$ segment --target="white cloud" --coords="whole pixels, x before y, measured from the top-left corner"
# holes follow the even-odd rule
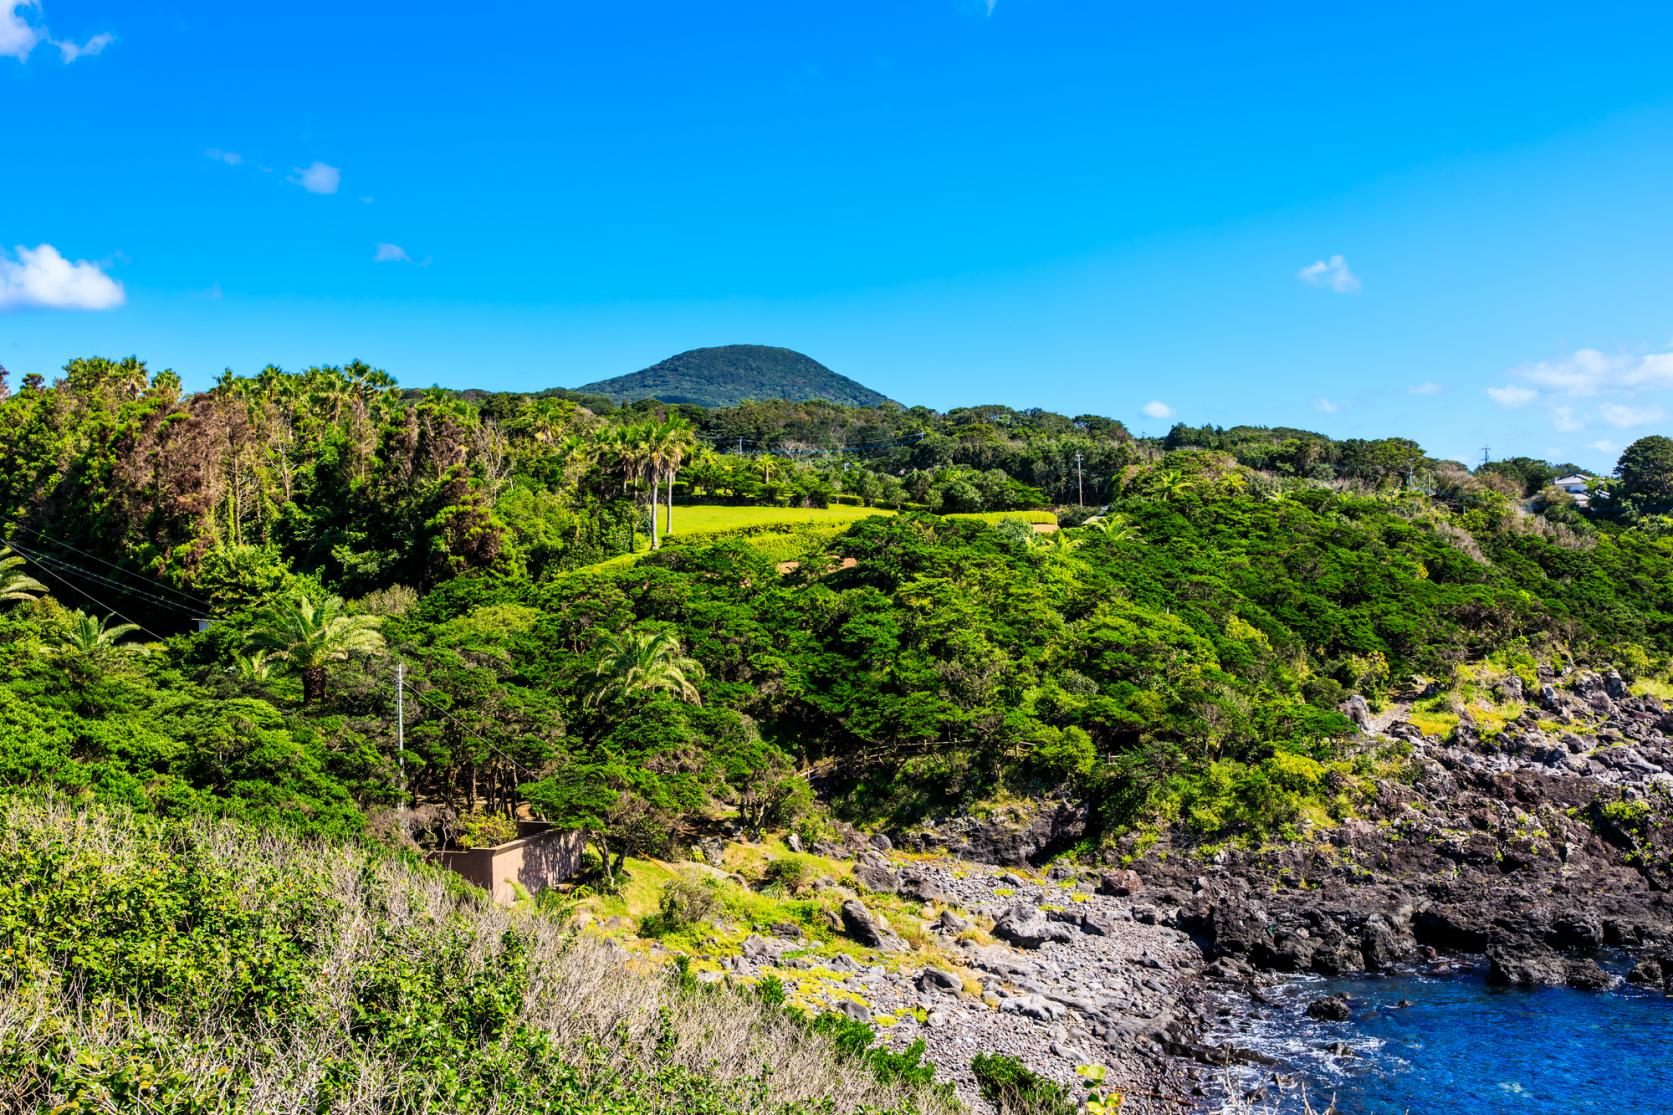
[[[1341,409],[1342,405],[1327,398],[1322,397],[1315,400],[1314,404],[1314,409],[1325,414],[1333,414],[1338,413]]]
[[[1362,285],[1360,279],[1352,273],[1343,255],[1337,254],[1309,265],[1298,272],[1299,279],[1312,285],[1326,287],[1339,293],[1351,293],[1359,291]]]
[[[341,173],[339,168],[316,161],[305,168],[293,168],[294,177],[290,180],[311,193],[327,195],[336,193],[340,184]]]
[[[1144,405],[1142,412],[1147,416],[1154,419],[1167,419],[1175,416],[1176,412],[1174,408],[1159,400],[1153,400]]]
[[[1573,432],[1584,428],[1585,423],[1575,416],[1573,407],[1568,405],[1558,405],[1551,408],[1553,427],[1562,432]]]
[[[1616,403],[1603,405],[1599,412],[1604,421],[1616,427],[1624,429],[1654,424],[1662,420],[1666,415],[1666,411],[1660,406],[1655,404],[1632,406]]]
[[[66,260],[52,245],[42,244],[33,250],[18,245],[15,262],[0,250],[0,309],[35,307],[40,308],[102,310],[122,305],[126,298],[122,285],[105,274],[96,263]]]
[[[0,0],[0,57],[12,57],[24,62],[38,43],[45,37],[44,29],[39,31],[23,17],[23,10],[27,8],[39,9],[34,0]]]
[[[380,263],[391,262],[410,263],[414,262],[408,254],[401,246],[391,243],[377,243],[372,261]]]
[[[1618,447],[1616,443],[1608,439],[1603,439],[1590,443],[1589,448],[1603,454],[1610,454],[1615,453]]]
[[[1408,387],[1407,392],[1412,395],[1423,396],[1432,396],[1440,394],[1443,389],[1437,382],[1426,382]]]
[[[95,35],[82,44],[55,39],[44,25],[32,24],[24,14],[26,9],[40,13],[39,0],[0,0],[0,57],[12,57],[25,62],[38,44],[45,43],[58,47],[63,63],[71,63],[80,58],[99,54],[115,40],[113,35],[105,32]]]
[[[72,42],[54,40],[54,45],[58,46],[62,59],[66,64],[74,62],[79,58],[97,55],[114,41],[114,36],[108,33],[101,33],[95,35],[84,44],[78,45]]]
[[[1608,391],[1673,388],[1673,353],[1662,353],[1639,357],[1607,354],[1589,347],[1557,360],[1524,365],[1512,369],[1513,376],[1571,397],[1589,396]]]
[[[225,151],[212,147],[205,152],[206,156],[211,159],[235,167],[243,165],[246,160],[240,153]]]
[[[1527,405],[1538,397],[1538,392],[1526,387],[1515,385],[1487,388],[1485,393],[1498,405],[1505,408],[1515,408]]]

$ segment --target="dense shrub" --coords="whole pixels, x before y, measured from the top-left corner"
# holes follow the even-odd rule
[[[979,1053],[972,1059],[971,1066],[981,1093],[1003,1115],[1074,1115],[1078,1107],[1069,1090],[1034,1073],[1019,1060],[1008,1055]]]
[[[92,1110],[242,1115],[269,1111],[527,1113],[583,1110],[618,1115],[947,1110],[944,1100],[906,1072],[884,1079],[752,994],[724,987],[684,991],[675,982],[629,971],[600,941],[567,935],[543,915],[505,911],[434,876],[349,847],[304,844],[224,824],[166,822],[0,796],[0,954],[7,957],[0,1000],[0,1111]]]

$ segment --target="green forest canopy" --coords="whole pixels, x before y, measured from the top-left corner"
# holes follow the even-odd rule
[[[76,360],[52,386],[34,379],[0,400],[0,517],[33,587],[0,608],[0,781],[51,786],[164,814],[223,813],[340,835],[367,833],[401,797],[506,813],[528,802],[620,853],[666,848],[723,811],[786,825],[807,809],[805,772],[839,771],[821,784],[830,806],[860,822],[904,824],[1001,793],[1077,795],[1110,833],[1157,825],[1206,841],[1281,833],[1302,816],[1346,816],[1400,758],[1354,749],[1338,704],[1352,691],[1380,700],[1415,673],[1439,677],[1486,657],[1614,663],[1634,677],[1665,672],[1673,642],[1673,525],[1658,512],[1658,438],[1627,451],[1634,463],[1580,511],[1536,467],[1466,470],[1405,441],[1337,442],[1304,431],[1176,427],[1164,440],[1137,440],[1113,420],[986,407],[947,412],[774,403],[710,411],[645,405],[595,410],[571,398],[402,391],[366,365],[232,376],[195,395],[136,361]],[[900,515],[682,539],[627,565],[608,559],[646,540],[652,491],[662,520],[688,502],[817,506],[843,501],[896,508]],[[942,515],[1058,506],[1064,531]],[[407,753],[398,765],[391,720],[394,657],[409,669]]]

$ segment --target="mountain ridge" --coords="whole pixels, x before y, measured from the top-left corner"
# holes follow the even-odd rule
[[[618,403],[647,398],[712,407],[732,406],[742,402],[775,399],[802,401],[820,399],[849,406],[872,407],[891,402],[885,395],[832,370],[798,351],[777,346],[738,344],[686,350],[639,371],[582,385],[575,391],[605,395]]]

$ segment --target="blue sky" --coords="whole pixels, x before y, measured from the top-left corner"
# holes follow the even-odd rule
[[[221,370],[367,360],[410,384],[532,389],[622,374],[694,345],[753,342],[792,346],[902,401],[943,407],[987,401],[1113,415],[1154,434],[1174,421],[1302,425],[1340,436],[1413,435],[1434,453],[1466,459],[1524,453],[1606,469],[1633,437],[1673,428],[1673,66],[1673,4],[1542,5],[1136,4],[1106,0],[774,0],[758,3],[553,2],[534,5],[115,3],[111,0],[0,2],[0,356],[13,373],[52,372],[74,355],[135,353],[201,387]]]

